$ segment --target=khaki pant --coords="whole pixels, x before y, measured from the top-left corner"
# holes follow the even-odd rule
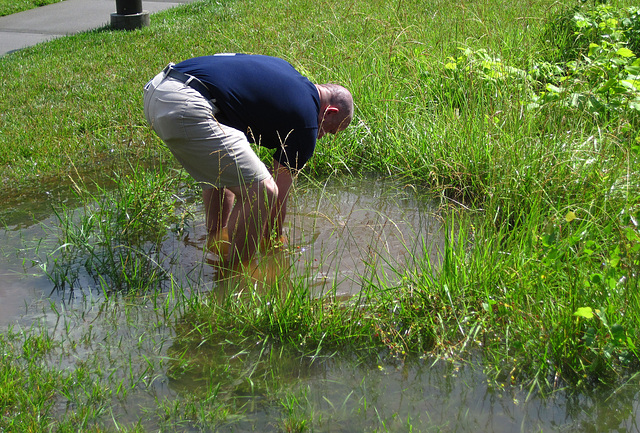
[[[148,82],[144,89],[144,114],[150,126],[164,142],[185,169],[203,188],[248,185],[270,177],[269,171],[252,149],[244,133],[231,127],[219,124],[214,117],[218,111],[214,100],[208,101],[196,90],[173,78],[167,76],[162,72]]]

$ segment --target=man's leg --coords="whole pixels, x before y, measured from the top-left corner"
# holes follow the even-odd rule
[[[233,207],[235,196],[233,193],[225,188],[218,188],[215,187],[203,190],[203,197],[207,235],[207,249],[221,256],[225,256],[228,252],[229,248],[229,241],[228,224],[229,216]]]
[[[231,191],[225,188],[218,188],[214,187],[209,189],[203,190],[203,196],[207,233],[208,237],[215,239],[220,235],[223,229],[227,227],[229,216],[233,207],[235,196]]]
[[[251,258],[257,250],[269,219],[272,215],[273,208],[277,200],[278,188],[273,178],[269,177],[245,187],[227,187],[230,191],[234,193],[237,199],[235,206],[229,218],[228,226],[230,230],[231,242],[230,250],[227,259],[230,267],[234,267]]]

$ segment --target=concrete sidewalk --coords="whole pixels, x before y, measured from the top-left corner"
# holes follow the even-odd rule
[[[111,23],[111,14],[116,12],[116,0],[66,0],[61,2],[25,11],[11,15],[0,17],[0,56],[42,42],[55,38],[101,27]],[[185,3],[189,3],[195,0],[142,0],[143,10],[152,14]]]

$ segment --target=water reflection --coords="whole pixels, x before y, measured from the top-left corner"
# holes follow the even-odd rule
[[[51,290],[51,283],[40,271],[33,268],[31,261],[24,255],[24,239],[37,239],[43,237],[43,230],[35,224],[24,223],[13,226],[6,226],[0,233],[0,329],[18,317],[29,313],[29,307],[32,303],[40,301],[48,295]]]
[[[301,357],[297,354],[266,343],[259,344],[252,350],[242,350],[225,341],[195,349],[179,346],[172,348],[179,353],[187,353],[192,366],[184,368],[169,381],[169,388],[179,394],[209,396],[214,387],[219,404],[230,404],[245,415],[225,427],[204,431],[281,431],[276,427],[290,414],[285,402],[294,401],[298,416],[307,417],[313,431],[330,432],[379,431],[402,432],[413,431],[480,432],[494,433],[547,431],[624,432],[638,431],[638,417],[640,409],[638,384],[612,391],[583,392],[577,395],[561,389],[545,399],[537,395],[529,396],[525,390],[507,385],[491,385],[483,371],[481,360],[472,359],[463,363],[423,359],[390,365],[378,360],[364,360],[354,356],[338,356],[329,359]]]
[[[321,184],[301,182],[292,197],[285,232],[288,242],[284,247],[263,253],[246,267],[246,272],[254,282],[270,285],[277,281],[282,285],[286,278],[303,279],[314,295],[319,296],[329,290],[340,296],[352,295],[371,282],[379,282],[388,286],[397,281],[398,272],[427,256],[433,265],[437,266],[444,241],[439,217],[433,204],[418,197],[412,187],[376,179],[356,180],[332,179]]]
[[[429,256],[432,264],[437,265],[444,241],[440,220],[432,203],[416,195],[412,187],[378,179],[366,179],[362,181],[345,183],[339,180],[333,180],[320,185],[312,184],[302,185],[292,201],[289,236],[293,243],[298,272],[308,277],[317,290],[335,289],[338,295],[354,294],[370,281],[393,283],[397,278],[396,270],[400,270],[406,266],[412,267],[415,260]]]

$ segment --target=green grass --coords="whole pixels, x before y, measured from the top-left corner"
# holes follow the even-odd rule
[[[0,0],[0,16],[8,15],[35,8],[46,5],[56,3],[63,0]]]
[[[141,110],[141,87],[169,62],[218,51],[256,52],[284,57],[316,81],[340,81],[354,90],[359,111],[356,125],[346,138],[323,144],[309,171],[322,172],[333,169],[361,171],[366,170],[405,170],[416,163],[415,156],[434,146],[429,135],[416,138],[416,126],[432,124],[432,119],[424,103],[426,87],[418,79],[424,65],[439,66],[462,45],[470,44],[482,37],[482,46],[492,47],[502,54],[505,42],[510,42],[512,58],[529,57],[520,47],[535,35],[520,32],[520,27],[497,25],[511,16],[528,16],[526,8],[519,10],[511,3],[496,6],[506,17],[479,5],[469,8],[446,3],[437,6],[449,10],[447,14],[424,10],[421,4],[385,5],[361,3],[353,6],[341,5],[321,8],[312,4],[282,5],[263,15],[255,15],[255,4],[248,2],[195,3],[159,16],[150,28],[127,33],[104,30],[79,35],[16,53],[2,59],[2,130],[1,177],[13,183],[68,172],[71,163],[83,170],[96,164],[103,164],[120,155],[130,158],[154,157],[158,151],[159,141],[146,127]],[[400,140],[409,147],[397,162],[391,151]],[[353,161],[355,155],[367,155],[365,159]],[[490,27],[495,33],[483,34]]]
[[[52,260],[44,270],[58,287],[78,286],[80,272],[98,275],[92,286],[125,299],[127,314],[135,314],[138,305],[126,296],[142,296],[157,304],[160,288],[174,290],[180,307],[163,306],[172,335],[178,376],[198,367],[199,350],[227,341],[240,353],[256,346],[291,351],[303,357],[328,356],[354,352],[392,362],[429,358],[462,360],[481,352],[486,373],[494,383],[513,384],[535,392],[567,387],[621,386],[640,371],[640,227],[640,85],[638,11],[624,1],[601,7],[588,3],[542,1],[536,4],[490,0],[462,4],[458,1],[319,3],[296,2],[202,1],[152,16],[152,26],[127,33],[103,29],[58,40],[0,57],[0,172],[7,199],[40,182],[100,172],[118,172],[92,192],[81,181],[77,191],[85,212],[78,217],[58,206],[60,242],[53,246],[40,245],[37,251]],[[154,164],[172,165],[169,153],[143,121],[141,87],[166,64],[197,55],[238,51],[282,56],[316,82],[333,81],[345,84],[355,96],[356,114],[352,126],[342,134],[322,141],[304,173],[311,178],[372,173],[409,183],[428,196],[441,200],[448,236],[441,267],[424,257],[415,257],[418,266],[397,270],[397,284],[377,278],[373,268],[360,295],[345,302],[330,293],[320,299],[313,298],[304,274],[285,287],[277,284],[267,290],[216,299],[193,291],[158,271],[165,264],[153,248],[186,214],[176,213],[174,192],[185,180],[171,170],[158,170]],[[42,384],[32,403],[1,388],[2,412],[19,414],[2,422],[18,425],[72,423],[73,417],[54,418],[46,396],[70,382],[86,383],[36,361],[57,345],[45,333],[8,334],[2,336],[8,354],[34,349],[34,361],[12,359],[1,372],[11,382]],[[214,399],[206,402],[158,403],[169,422],[220,420],[238,412]],[[123,387],[78,385],[67,392],[85,394],[69,401],[89,402],[85,416],[93,426],[111,406],[103,400],[108,388],[122,391],[142,384],[133,379]],[[284,394],[282,429],[300,430],[313,423],[313,415],[301,410],[293,394]],[[84,372],[106,367],[95,359]],[[212,381],[205,392],[218,396]]]
[[[152,170],[130,167],[131,174],[115,175],[111,186],[108,190],[100,186],[94,186],[95,192],[90,192],[90,187],[82,183],[74,183],[75,193],[71,208],[63,204],[54,209],[56,225],[48,228],[49,237],[56,240],[57,247],[51,252],[50,245],[38,246],[37,251],[44,250],[44,257],[40,262],[40,267],[52,282],[55,290],[71,290],[85,286],[82,275],[86,275],[94,282],[93,286],[103,287],[107,291],[140,292],[161,289],[164,281],[169,277],[162,265],[163,258],[159,252],[162,242],[169,233],[182,230],[188,217],[188,210],[176,211],[175,192],[182,187],[181,177],[164,171],[162,165]]]

